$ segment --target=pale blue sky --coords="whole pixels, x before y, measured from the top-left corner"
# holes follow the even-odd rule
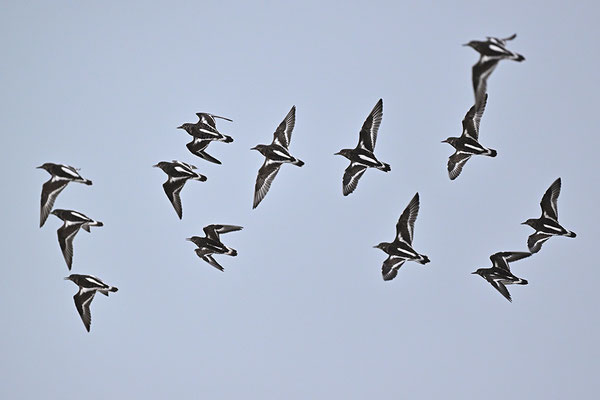
[[[0,16],[0,41],[3,51],[0,105],[4,158],[3,235],[4,273],[0,285],[0,398],[75,398],[352,399],[445,398],[530,399],[595,398],[599,389],[598,264],[595,253],[598,236],[598,65],[599,11],[594,2],[454,2],[445,6],[434,2],[199,2],[96,2],[4,2]],[[109,298],[97,296],[92,305],[92,331],[87,334],[72,301],[77,286],[61,279],[68,274],[55,234],[61,222],[51,215],[43,229],[38,229],[40,190],[49,175],[34,167],[48,161],[79,167],[94,186],[72,184],[59,196],[55,207],[74,209],[106,224],[76,237],[73,273],[92,274],[121,289]],[[456,182],[448,180],[445,163],[453,148],[439,141],[461,133],[461,121],[473,101],[470,73],[478,53],[460,44],[489,35],[502,37],[518,33],[510,48],[528,58],[524,63],[502,62],[488,81],[489,102],[481,124],[480,142],[499,151],[496,158],[473,157]],[[512,305],[472,271],[490,264],[488,256],[496,251],[525,250],[530,229],[519,222],[540,216],[539,202],[546,188],[560,175],[563,185],[559,203],[560,223],[579,234],[576,239],[552,238],[537,255],[514,264],[513,273],[530,281],[529,286],[511,286]],[[353,195],[342,197],[341,178],[348,161],[332,153],[356,144],[359,128],[379,97],[384,99],[384,114],[375,154],[393,166],[390,173],[368,170]],[[250,147],[271,141],[273,131],[294,103],[298,112],[290,151],[306,163],[305,167],[284,166],[258,209],[251,210],[255,177],[263,158]],[[417,190],[422,200],[415,231],[414,248],[430,257],[431,264],[406,263],[394,281],[382,282],[380,270],[385,254],[371,246],[393,238],[396,220]],[[190,137],[175,127],[193,121],[198,110],[230,117],[235,123],[219,122],[219,129],[235,138],[232,144],[213,143],[207,150],[224,163],[220,167],[196,158],[184,147]],[[222,236],[226,244],[239,250],[239,257],[218,257],[226,272],[221,273],[197,258],[187,238],[211,223],[242,224],[244,230]],[[172,158],[194,163],[209,181],[188,183],[181,193],[185,219],[178,220],[161,187],[166,175],[151,165]]]

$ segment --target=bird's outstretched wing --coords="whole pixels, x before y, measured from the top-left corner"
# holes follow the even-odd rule
[[[470,108],[462,122],[463,128],[463,134],[472,138],[478,141],[479,131],[479,127],[482,116],[484,112],[488,97],[487,93],[485,93],[481,102],[477,102]]]
[[[501,282],[494,280],[492,280],[488,282],[500,293],[510,302],[512,302],[511,296],[505,285]]]
[[[180,192],[185,184],[186,179],[169,179],[163,184],[163,188],[166,194],[173,206],[179,218],[182,219],[182,206],[180,196]]]
[[[536,232],[528,237],[528,241],[527,242],[529,250],[531,253],[535,253],[539,252],[541,248],[543,243],[549,239],[552,236],[547,234],[539,232]]]
[[[365,121],[360,131],[359,138],[359,145],[365,149],[373,152],[376,143],[378,131],[382,120],[383,110],[383,100],[380,98]]]
[[[40,220],[40,227],[42,227],[47,219],[54,205],[56,199],[62,190],[66,187],[70,180],[64,180],[52,178],[44,183],[42,188],[41,197]]]
[[[85,327],[88,332],[90,331],[91,322],[91,318],[90,305],[95,295],[95,290],[83,292],[81,290],[73,296],[74,300],[77,309]]]
[[[200,258],[201,258],[212,266],[216,268],[221,271],[224,271],[224,268],[215,260],[211,254],[203,254],[201,250],[202,249],[196,249],[196,252]]]
[[[558,222],[558,215],[557,200],[560,194],[561,188],[561,178],[557,178],[547,190],[544,195],[542,199],[540,204],[542,211],[542,215],[547,218],[551,219]]]
[[[484,100],[485,96],[487,92],[487,79],[498,65],[499,59],[481,59],[477,63],[473,65],[472,70],[472,80],[475,98],[475,104],[481,104]]]
[[[452,180],[456,179],[462,171],[464,164],[471,158],[471,154],[466,153],[457,151],[449,157],[448,164],[447,166],[448,170],[449,178]]]
[[[414,225],[418,215],[420,203],[419,199],[419,195],[420,194],[416,193],[401,215],[396,225],[397,239],[409,244],[412,245],[413,235],[414,229]]]
[[[284,119],[277,128],[274,134],[274,138],[273,143],[278,144],[288,149],[291,140],[291,136],[295,125],[295,113],[297,107],[293,106],[288,113]]]
[[[398,271],[403,264],[407,260],[397,257],[389,256],[384,262],[382,266],[382,276],[384,281],[388,281],[394,279],[397,275]]]
[[[73,252],[73,241],[75,236],[79,229],[82,225],[81,223],[69,224],[65,224],[58,229],[57,232],[58,239],[61,250],[69,270],[71,270],[72,266]]]
[[[203,228],[203,230],[208,238],[219,241],[220,239],[219,235],[243,229],[243,227],[239,226],[229,225],[213,224],[207,226]]]
[[[253,208],[257,207],[263,199],[269,190],[272,182],[279,171],[281,164],[273,162],[266,158],[265,161],[260,169],[259,169],[255,186],[254,200],[253,204]]]
[[[343,195],[346,196],[353,192],[356,188],[359,180],[365,172],[367,168],[366,166],[351,162],[349,166],[345,170],[343,178]]]
[[[509,262],[517,261],[518,260],[531,256],[532,253],[528,252],[499,252],[491,255],[490,259],[494,266],[503,270],[510,272]]]

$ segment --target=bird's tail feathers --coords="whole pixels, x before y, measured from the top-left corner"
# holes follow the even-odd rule
[[[305,163],[302,161],[298,159],[292,163],[294,164],[292,165],[295,165],[299,167],[302,167]]]
[[[429,263],[430,262],[430,258],[429,260],[428,256],[424,255],[420,255],[421,258],[418,262],[424,265],[425,264]]]
[[[88,179],[85,179],[81,182],[87,185],[92,185],[92,181]]]
[[[230,143],[234,141],[232,137],[230,136],[224,135],[223,141],[226,143]]]
[[[101,293],[108,297],[110,291],[111,292],[117,292],[118,290],[118,288],[114,287],[109,287],[109,288],[102,290],[97,290]]]
[[[514,53],[514,55],[513,60],[519,62],[521,62],[525,60],[525,57],[517,53]]]
[[[227,255],[233,256],[237,256],[238,253],[237,250],[230,248],[228,248],[228,252]]]
[[[390,164],[386,163],[381,163],[383,164],[382,167],[377,168],[381,170],[383,170],[381,171],[387,172],[391,171],[391,167]]]
[[[575,233],[571,231],[569,231],[566,235],[567,237],[574,238],[577,236],[576,233]]]
[[[497,155],[497,151],[493,149],[488,149],[488,153],[486,155],[490,157],[496,157]]]

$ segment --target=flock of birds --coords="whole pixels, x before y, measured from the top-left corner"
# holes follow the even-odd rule
[[[522,62],[524,57],[507,49],[506,42],[515,39],[516,34],[504,39],[489,37],[484,41],[472,41],[466,44],[480,53],[480,58],[472,69],[472,80],[476,103],[469,109],[462,122],[463,128],[461,137],[450,137],[443,141],[453,146],[456,151],[448,159],[448,173],[451,180],[457,179],[469,158],[475,155],[496,156],[498,151],[484,147],[479,142],[479,127],[487,101],[487,79],[500,61],[506,59]],[[561,226],[558,221],[557,201],[561,188],[561,179],[557,178],[542,197],[541,204],[542,214],[540,218],[527,220],[523,223],[532,227],[536,231],[528,237],[528,252],[499,252],[490,256],[492,267],[479,269],[474,272],[485,279],[508,300],[513,301],[505,285],[514,284],[527,285],[527,281],[516,276],[510,270],[509,263],[528,257],[540,250],[544,242],[553,236],[576,237],[574,233]],[[73,263],[73,240],[80,228],[90,233],[90,227],[101,227],[104,223],[92,219],[77,211],[61,209],[53,209],[56,198],[69,182],[77,182],[92,186],[92,181],[82,177],[76,168],[62,164],[46,163],[39,167],[46,170],[52,177],[44,183],[41,196],[40,228],[52,213],[64,222],[57,232],[60,247],[69,271]],[[350,161],[342,177],[342,192],[345,197],[354,192],[360,179],[368,168],[373,168],[386,172],[391,170],[390,165],[377,159],[374,150],[383,114],[383,100],[380,98],[362,125],[357,146],[352,149],[342,149],[335,155],[342,155]],[[275,130],[272,144],[258,144],[251,150],[257,150],[266,159],[258,171],[255,187],[253,208],[257,207],[265,197],[282,165],[286,163],[302,167],[304,162],[290,154],[289,147],[295,123],[296,109],[294,105]],[[417,192],[401,215],[396,225],[396,235],[392,242],[383,242],[373,246],[388,254],[382,266],[382,276],[385,281],[394,279],[402,265],[407,261],[413,261],[423,264],[430,262],[428,257],[415,251],[412,246],[414,227],[421,203]],[[197,113],[198,123],[185,123],[177,128],[186,131],[193,139],[186,146],[192,154],[211,163],[222,164],[219,160],[205,152],[211,142],[233,143],[233,138],[218,131],[216,124],[216,118],[232,122],[231,119],[207,113]],[[181,161],[173,160],[172,162],[162,161],[154,165],[169,176],[163,185],[163,189],[179,218],[184,217],[180,193],[187,180],[207,181],[207,177],[195,171],[198,167]],[[195,252],[200,258],[221,271],[223,267],[214,259],[214,255],[237,256],[237,251],[225,245],[219,235],[241,230],[242,226],[213,224],[203,228],[205,236],[193,236],[186,239],[196,246]],[[97,291],[107,296],[119,289],[108,285],[93,275],[72,274],[66,278],[80,287],[74,298],[75,305],[88,332],[91,324],[90,305]]]

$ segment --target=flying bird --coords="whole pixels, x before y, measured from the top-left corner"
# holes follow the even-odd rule
[[[486,41],[471,41],[462,45],[471,47],[475,50],[480,53],[480,58],[477,63],[472,66],[472,79],[476,102],[479,103],[487,91],[487,80],[496,67],[499,61],[504,59],[508,59],[520,62],[526,59],[523,56],[517,53],[510,51],[506,48],[506,42],[515,39],[516,33],[509,37],[502,39],[488,36]]]
[[[73,297],[77,309],[87,331],[90,332],[91,320],[90,306],[96,292],[99,292],[108,297],[110,292],[117,292],[118,288],[107,285],[98,278],[90,275],[71,274],[70,276],[63,278],[66,280],[70,280],[79,286],[79,290]]]
[[[60,192],[66,187],[69,182],[77,182],[92,186],[92,181],[84,178],[78,173],[76,168],[60,164],[49,163],[45,163],[37,168],[46,170],[51,176],[50,180],[44,183],[42,189],[41,198],[40,221],[40,227],[42,227],[47,219],[54,205],[56,199]]]
[[[89,233],[92,226],[102,227],[103,223],[92,219],[79,212],[70,210],[56,209],[50,213],[63,220],[63,224],[57,231],[58,241],[64,258],[70,271],[72,267],[73,253],[73,241],[80,228],[82,228]]]
[[[480,121],[484,112],[487,100],[487,93],[482,102],[474,104],[469,110],[462,121],[463,131],[461,137],[449,137],[441,143],[447,143],[453,146],[456,150],[454,154],[449,157],[447,166],[450,179],[453,180],[459,176],[464,166],[471,156],[476,155],[483,155],[493,157],[497,156],[497,151],[483,146],[478,142]]]
[[[192,171],[198,167],[180,161],[174,160],[171,162],[162,161],[152,167],[159,167],[169,176],[167,181],[163,185],[164,191],[171,202],[179,218],[182,219],[182,206],[180,196],[180,192],[188,179],[200,181],[206,181],[207,177],[194,171]]]
[[[417,192],[401,215],[396,225],[396,236],[392,243],[383,242],[373,247],[380,249],[386,253],[388,257],[384,262],[382,268],[382,276],[385,281],[391,280],[395,278],[401,266],[407,261],[415,261],[424,264],[430,262],[429,258],[425,255],[420,254],[415,251],[412,246],[414,227],[418,214],[420,205],[419,195]]]
[[[359,134],[359,140],[357,146],[353,149],[343,149],[334,155],[341,155],[350,160],[350,164],[345,170],[342,182],[343,191],[343,195],[346,196],[353,192],[356,188],[359,180],[365,172],[367,168],[375,168],[388,173],[391,169],[390,165],[377,160],[374,154],[374,149],[376,142],[378,130],[382,120],[383,110],[383,100],[380,98],[363,124]]]
[[[219,160],[208,154],[205,150],[212,141],[221,141],[227,143],[234,141],[232,137],[222,134],[217,130],[215,118],[217,118],[232,122],[231,119],[207,113],[196,113],[199,119],[199,121],[195,124],[184,124],[177,128],[180,129],[184,129],[194,138],[186,146],[191,153],[203,159],[216,164],[222,164]]]
[[[560,194],[561,186],[561,179],[559,176],[552,184],[545,193],[540,203],[542,214],[540,218],[536,219],[529,219],[521,224],[530,225],[536,232],[529,236],[528,241],[528,247],[531,253],[537,253],[541,248],[543,243],[552,236],[566,236],[572,238],[576,237],[575,233],[566,229],[559,224],[558,219],[558,215],[557,200]]]
[[[237,256],[237,251],[224,245],[220,239],[220,234],[242,230],[244,228],[240,226],[212,224],[203,228],[206,237],[193,236],[185,239],[192,242],[198,247],[195,249],[196,255],[214,267],[221,271],[225,269],[213,258],[213,254],[220,254],[232,256]]]
[[[274,133],[274,139],[270,145],[258,144],[250,150],[258,150],[266,159],[258,172],[255,187],[253,209],[258,206],[268,192],[273,181],[283,163],[290,163],[299,167],[303,166],[304,162],[292,156],[288,150],[291,139],[292,132],[295,125],[295,114],[296,108],[294,105],[284,119],[279,125]]]
[[[492,268],[481,268],[471,273],[479,275],[486,280],[510,302],[512,302],[511,296],[505,285],[513,284],[526,285],[528,284],[527,280],[519,278],[512,274],[509,266],[509,262],[517,261],[530,256],[532,254],[528,252],[499,252],[489,256],[492,263]]]

